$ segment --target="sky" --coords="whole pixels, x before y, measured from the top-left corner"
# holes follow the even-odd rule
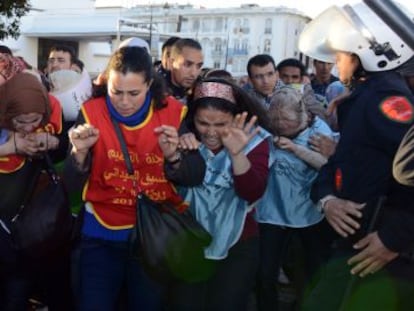
[[[135,0],[135,2],[140,4],[163,3],[167,2],[184,4],[189,3],[199,6],[203,6],[209,8],[238,7],[242,4],[254,3],[263,7],[266,6],[284,6],[297,9],[313,18],[325,9],[334,4],[337,5],[352,4],[358,2],[357,0],[285,0],[225,0],[227,1],[219,0],[172,0],[168,1],[162,0]],[[400,0],[399,2],[412,12],[414,12],[414,0]],[[134,2],[134,0],[126,0],[129,2]]]

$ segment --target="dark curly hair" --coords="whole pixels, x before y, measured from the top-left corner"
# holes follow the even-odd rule
[[[154,102],[154,108],[159,109],[165,107],[166,88],[163,78],[155,72],[152,62],[151,57],[145,48],[134,46],[129,47],[127,46],[119,49],[112,55],[103,74],[104,81],[107,81],[109,75],[109,71],[113,70],[123,74],[132,73],[141,74],[145,77],[145,82],[149,83],[152,80],[150,88]],[[94,85],[93,97],[97,97],[106,96],[108,92],[106,83],[99,85]]]
[[[189,98],[188,105],[188,112],[186,118],[186,124],[189,130],[196,133],[194,122],[194,116],[199,109],[212,108],[226,113],[230,113],[234,116],[241,113],[246,112],[248,113],[247,120],[256,115],[258,119],[258,124],[267,130],[270,130],[269,121],[267,117],[266,111],[256,99],[251,96],[244,90],[233,82],[223,78],[206,78],[204,79],[199,79],[194,85],[192,94]],[[229,101],[225,99],[214,97],[205,97],[194,99],[194,90],[200,83],[213,82],[225,84],[232,87],[235,103]]]

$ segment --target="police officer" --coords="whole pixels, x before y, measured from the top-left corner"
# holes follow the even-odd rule
[[[413,124],[414,112],[414,98],[401,76],[393,70],[414,56],[414,51],[376,15],[363,2],[352,6],[332,7],[323,12],[308,25],[300,36],[299,47],[304,54],[329,62],[336,62],[341,82],[351,89],[351,93],[338,107],[338,120],[341,137],[335,153],[321,170],[312,190],[312,197],[336,234],[332,257],[322,272],[322,276],[306,300],[303,310],[413,310],[413,277],[414,265],[403,260],[401,255],[414,240],[414,191],[396,182],[392,175],[392,161],[400,142],[408,128]]]

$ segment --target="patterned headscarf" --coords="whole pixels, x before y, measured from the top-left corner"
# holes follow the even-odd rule
[[[22,72],[25,68],[26,70],[26,65],[24,63],[20,58],[11,56],[11,55],[3,53],[0,53],[0,74],[5,80],[6,81],[10,80],[13,76],[20,72]]]
[[[195,100],[206,97],[220,98],[228,101],[235,104],[237,102],[236,101],[233,94],[233,89],[230,85],[222,83],[216,82],[202,82],[198,85],[197,85],[194,91],[194,98]]]
[[[42,124],[46,124],[50,115],[50,104],[48,94],[45,88],[41,83],[34,75],[27,73],[19,73],[13,77],[7,82],[0,86],[0,127],[11,129],[13,129],[12,120],[15,117],[22,114],[33,113],[35,112],[43,115]]]

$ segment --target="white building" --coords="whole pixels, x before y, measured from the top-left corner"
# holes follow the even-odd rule
[[[292,57],[300,59],[307,65],[308,60],[298,51],[297,44],[299,34],[310,18],[296,10],[283,7],[260,7],[256,5],[243,5],[237,8],[212,9],[196,8],[190,5],[144,5],[130,7],[126,5],[101,6],[103,0],[73,0],[64,2],[53,0],[31,0],[33,10],[22,19],[21,36],[17,41],[10,39],[1,43],[10,47],[16,55],[22,56],[32,65],[41,68],[45,66],[49,48],[59,42],[73,46],[89,72],[95,74],[103,70],[113,49],[119,44],[119,40],[132,36],[142,37],[150,42],[154,59],[159,58],[162,41],[171,36],[189,37],[196,39],[201,43],[205,57],[205,66],[212,68],[223,68],[238,76],[246,74],[246,65],[249,58],[260,53],[270,54],[275,59],[276,63],[285,58]],[[106,1],[112,4],[116,1]]]

